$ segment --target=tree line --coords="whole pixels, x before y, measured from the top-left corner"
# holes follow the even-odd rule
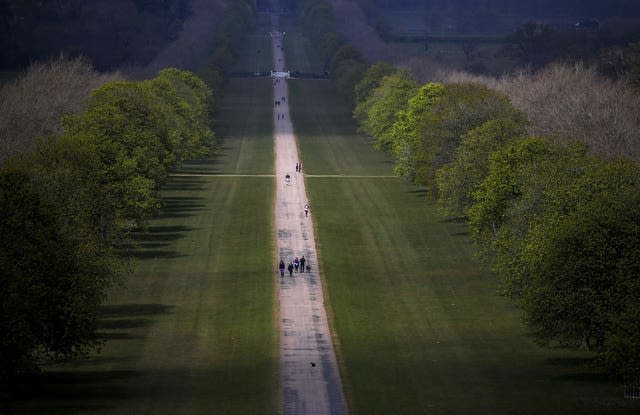
[[[524,16],[554,16],[570,14],[575,14],[579,9],[580,15],[597,17],[608,16],[640,16],[640,6],[635,2],[624,0],[612,0],[605,2],[598,0],[564,0],[560,1],[546,0],[484,0],[480,1],[476,0],[364,0],[383,8],[408,8],[412,9],[421,8],[428,10],[468,10],[475,12],[486,10],[497,13]]]
[[[204,157],[214,152],[215,138],[210,125],[217,95],[211,87],[193,73],[167,67],[151,80],[135,81],[97,77],[97,84],[86,98],[79,91],[72,96],[79,101],[73,109],[52,113],[53,118],[63,113],[60,128],[40,137],[36,145],[22,150],[4,161],[0,169],[0,295],[0,384],[7,386],[20,375],[33,373],[43,361],[69,359],[90,353],[101,345],[96,333],[101,306],[109,287],[121,277],[126,264],[122,248],[130,245],[130,232],[141,226],[161,209],[160,190],[167,181],[170,171],[186,159]],[[252,20],[244,19],[238,29],[238,9],[253,16],[253,9],[244,2],[237,2],[228,10],[218,31],[219,39],[212,53],[235,42]],[[58,75],[91,74],[90,66],[84,61],[71,61],[67,72],[61,71],[62,61],[48,67]],[[225,67],[214,58],[202,68],[203,73],[222,72]],[[213,86],[221,89],[222,80],[215,76]],[[14,122],[29,122],[23,118]]]
[[[367,63],[362,53],[346,41],[339,31],[337,23],[332,6],[325,0],[300,0],[295,5],[300,26],[308,38],[317,50],[324,64],[324,68],[330,75],[330,79],[336,90],[342,97],[352,105],[356,104],[352,93],[355,85],[364,73],[367,67]]]
[[[361,132],[372,137],[377,148],[393,156],[396,174],[428,189],[429,197],[451,216],[468,219],[474,241],[488,268],[501,276],[501,290],[521,307],[527,328],[541,344],[591,350],[610,374],[621,375],[640,373],[640,166],[636,151],[638,137],[624,136],[622,125],[635,125],[638,98],[623,82],[603,81],[593,69],[556,65],[534,74],[522,74],[497,80],[452,74],[448,81],[419,83],[409,70],[381,62],[369,66],[359,62],[348,78],[339,71],[332,71],[333,81],[346,94]],[[322,1],[310,1],[302,16],[317,16],[320,22],[304,21],[316,46],[332,32],[322,33],[319,27],[332,28],[332,14]],[[332,54],[333,59],[352,59],[358,52],[336,53],[354,48],[342,43]],[[610,152],[607,143],[630,142]],[[552,127],[545,130],[541,127],[551,119]],[[607,111],[605,107],[617,106],[620,111]]]
[[[215,95],[221,93],[226,76],[236,61],[239,54],[244,53],[243,49],[240,46],[245,33],[251,28],[254,23],[254,10],[253,2],[249,0],[238,0],[231,3],[226,9],[216,29],[216,33],[212,51],[207,59],[196,72],[212,89]],[[218,102],[221,100],[217,99],[214,101]]]
[[[467,218],[480,253],[490,268],[502,277],[501,289],[521,306],[527,326],[540,343],[582,348],[596,352],[611,373],[626,374],[640,372],[640,247],[640,166],[630,158],[595,155],[584,142],[530,134],[527,114],[514,107],[507,96],[485,85],[471,82],[417,83],[408,71],[380,63],[370,67],[353,92],[360,97],[353,112],[362,132],[373,137],[376,146],[392,155],[395,161],[395,173],[429,189],[430,196],[452,215]]]
[[[127,232],[154,214],[160,206],[159,191],[167,179],[169,170],[185,158],[204,156],[213,146],[213,134],[209,127],[210,92],[207,86],[191,73],[174,69],[164,69],[156,78],[141,82],[121,81],[109,82],[93,91],[85,111],[64,118],[62,134],[50,137],[34,151],[21,154],[8,160],[0,171],[0,266],[2,270],[0,328],[3,334],[0,344],[0,378],[4,380],[35,367],[41,358],[69,358],[84,354],[99,344],[95,332],[99,309],[107,288],[115,281],[122,265],[116,254],[116,248],[125,242]]]

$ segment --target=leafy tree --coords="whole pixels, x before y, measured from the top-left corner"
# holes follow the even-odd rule
[[[437,170],[451,161],[464,134],[491,119],[511,114],[515,111],[507,97],[485,86],[473,83],[451,83],[445,84],[443,94],[429,106],[422,116],[418,125],[419,145],[412,151],[417,154],[412,158],[414,164],[406,167],[402,166],[400,172],[409,171],[416,183],[435,185],[435,177]],[[432,191],[438,190],[433,186]]]
[[[488,172],[473,194],[474,203],[468,211],[473,238],[481,244],[481,254],[499,270],[501,264],[507,264],[503,270],[508,268],[509,259],[518,256],[511,254],[515,248],[516,243],[511,239],[513,233],[520,236],[521,232],[516,232],[517,225],[508,221],[522,220],[521,224],[530,218],[530,214],[526,218],[516,215],[510,217],[509,213],[514,204],[522,197],[525,176],[532,166],[541,166],[543,160],[551,159],[556,149],[547,139],[536,137],[526,137],[500,148],[494,152],[489,154]],[[518,288],[507,288],[507,292],[517,292]],[[530,206],[529,211],[535,209]]]
[[[582,164],[582,171],[569,175],[570,180],[557,186],[549,186],[543,194],[542,211],[532,222],[524,240],[519,274],[522,279],[521,301],[527,323],[537,338],[546,343],[555,341],[599,352],[606,351],[608,337],[633,328],[613,327],[620,317],[632,311],[640,298],[640,171],[637,166],[627,162],[588,158]],[[612,360],[630,358],[622,353],[609,356]],[[640,344],[635,344],[636,351]]]
[[[204,82],[188,71],[183,71],[173,68],[169,68],[161,71],[157,77],[144,83],[151,93],[158,97],[153,103],[165,114],[163,118],[167,123],[167,141],[164,145],[176,156],[177,162],[187,158],[202,157],[211,151],[213,144],[213,134],[208,125],[210,120],[212,100],[212,94]]]
[[[354,111],[354,118],[360,122],[360,131],[364,132],[375,139],[375,144],[377,148],[387,151],[391,148],[392,140],[390,133],[391,128],[396,119],[396,115],[401,109],[405,107],[409,98],[414,95],[418,85],[411,75],[407,70],[400,70],[391,75],[384,77],[379,86],[373,90],[365,101],[358,103]]]
[[[356,104],[366,100],[369,96],[372,90],[379,86],[383,78],[394,73],[397,69],[391,64],[384,62],[377,62],[369,67],[355,88],[355,100]]]
[[[437,172],[436,177],[440,204],[448,209],[451,214],[466,215],[467,211],[475,202],[474,194],[483,180],[489,174],[489,155],[504,146],[526,136],[525,121],[524,114],[514,111],[510,117],[501,117],[490,120],[463,135],[460,145],[456,150],[453,160],[445,165]]]
[[[514,142],[491,154],[489,172],[475,194],[476,202],[469,210],[474,237],[483,244],[482,251],[502,276],[505,292],[519,300],[525,315],[525,322],[539,341],[592,350],[598,353],[616,374],[638,366],[637,351],[640,347],[638,324],[631,319],[637,315],[640,290],[640,225],[640,168],[631,162],[587,156],[586,146],[564,147],[539,138],[531,137]]]
[[[604,347],[602,353],[603,359],[607,366],[609,372],[625,376],[636,376],[640,371],[640,305],[637,301],[637,297],[631,298],[630,296],[636,294],[635,292],[627,292],[627,298],[624,299],[624,306],[618,315],[616,319],[610,322],[604,342]]]
[[[167,176],[167,169],[175,163],[176,159],[167,145],[170,141],[165,119],[160,111],[154,108],[153,99],[141,84],[130,82],[116,82],[105,85],[94,92],[87,112],[66,118],[64,122],[66,133],[79,140],[95,143],[100,161],[96,168],[102,175],[106,188],[117,202],[118,217],[126,223],[135,223],[148,217],[160,207],[157,192]]]
[[[84,354],[98,346],[95,330],[100,304],[113,277],[113,269],[101,250],[102,246],[80,217],[72,220],[66,207],[55,202],[55,189],[47,189],[37,176],[33,178],[19,168],[5,168],[0,173],[0,267],[2,271],[0,278],[0,332],[0,380],[6,381],[21,373],[35,370],[41,358],[65,359]]]
[[[319,42],[319,50],[322,60],[325,64],[331,60],[331,58],[336,52],[345,42],[343,37],[339,33],[331,31],[332,32],[327,32],[322,35]]]
[[[355,87],[362,77],[366,69],[367,64],[364,58],[360,52],[349,44],[343,44],[335,53],[332,57],[330,63],[330,72],[332,81],[336,90],[351,106],[355,105],[354,99],[355,93]]]
[[[441,97],[444,92],[444,85],[437,83],[428,83],[419,88],[413,97],[408,100],[406,106],[397,112],[395,120],[389,132],[391,139],[391,151],[395,158],[396,164],[394,171],[397,175],[407,177],[412,180],[416,177],[414,167],[420,163],[419,159],[423,154],[418,150],[420,146],[419,128],[422,118],[429,108]]]

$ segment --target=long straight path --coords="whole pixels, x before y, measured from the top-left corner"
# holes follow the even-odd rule
[[[287,265],[296,257],[305,257],[308,268],[294,273],[291,278],[287,270],[284,277],[279,276],[281,380],[283,411],[285,415],[302,414],[347,414],[346,406],[324,304],[323,291],[317,259],[311,215],[307,216],[304,211],[304,206],[307,202],[303,172],[296,172],[296,165],[300,160],[289,112],[287,84],[285,78],[275,78],[274,83],[275,165],[277,185],[275,215],[277,234],[277,247],[280,259]],[[284,71],[285,65],[281,33],[277,15],[272,15],[272,43],[275,71]],[[285,175],[291,176],[287,181]]]

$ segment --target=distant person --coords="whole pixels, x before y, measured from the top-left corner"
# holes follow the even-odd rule
[[[300,263],[298,258],[296,256],[293,262],[294,266],[295,273],[299,271],[299,267]]]
[[[302,172],[302,164],[303,163],[299,162],[299,172]]]
[[[299,170],[299,165],[297,162],[295,167],[296,171],[297,173]]]
[[[308,215],[309,209],[309,205],[307,204],[306,203],[304,207],[305,217],[309,216]]]
[[[288,269],[290,276],[291,278],[293,273],[294,267],[294,266],[292,262],[290,262],[287,269]]]
[[[289,173],[286,173],[285,177],[285,181],[288,186],[290,183],[290,177]]]
[[[282,277],[284,277],[285,265],[284,261],[282,259],[279,264],[279,269],[281,278]]]
[[[304,256],[302,256],[299,261],[300,263],[300,268],[301,272],[304,272],[305,270],[305,266],[306,260]]]

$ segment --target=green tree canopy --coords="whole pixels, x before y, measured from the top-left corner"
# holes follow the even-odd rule
[[[383,78],[396,72],[397,68],[392,65],[385,62],[377,62],[369,67],[365,73],[364,73],[362,78],[355,87],[355,100],[356,104],[365,101],[369,96],[372,90],[379,86]]]
[[[531,137],[518,140],[491,154],[488,173],[475,194],[475,204],[468,210],[474,237],[482,243],[482,251],[502,276],[505,292],[519,300],[523,309],[527,325],[539,341],[593,350],[600,354],[614,371],[621,372],[625,368],[638,367],[638,358],[640,325],[631,319],[637,315],[640,293],[640,168],[630,161],[609,160],[587,155],[586,147],[579,144],[569,147],[553,144],[548,140]]]
[[[439,203],[453,214],[466,215],[468,210],[475,202],[474,194],[483,180],[489,174],[489,155],[508,144],[526,136],[525,121],[525,115],[514,111],[509,117],[501,117],[489,120],[480,126],[464,134],[460,145],[456,150],[452,161],[443,166],[436,174],[436,179],[438,187]]]
[[[620,316],[632,312],[640,297],[640,169],[629,162],[588,158],[577,165],[583,168],[574,174],[568,173],[570,179],[557,186],[549,186],[542,195],[542,212],[533,219],[524,240],[520,265],[521,302],[525,313],[525,320],[537,338],[546,343],[554,341],[610,354],[610,359],[631,359],[638,363],[637,352],[640,348],[640,343],[634,344],[635,355],[614,355],[606,349],[610,336],[617,337],[626,330],[638,332],[638,323],[625,328],[616,326]]]
[[[420,87],[417,91],[414,96],[409,99],[405,107],[399,110],[396,114],[395,120],[389,131],[391,143],[391,151],[395,158],[396,164],[394,170],[396,174],[414,180],[416,175],[415,167],[424,162],[419,158],[425,155],[420,151],[421,141],[419,128],[423,116],[436,101],[441,97],[444,92],[444,85],[437,83],[429,83]]]
[[[414,182],[430,185],[435,193],[435,176],[437,171],[452,160],[464,134],[491,119],[501,117],[509,117],[515,110],[507,97],[485,86],[473,83],[451,83],[445,85],[443,94],[425,112],[418,127],[421,143],[414,151],[420,154],[414,158],[418,164],[409,167],[410,171],[415,173]]]
[[[60,359],[74,357],[93,349],[98,343],[95,332],[99,308],[106,288],[113,279],[113,268],[106,259],[95,236],[80,219],[73,221],[66,207],[55,202],[57,189],[43,186],[56,181],[38,182],[43,177],[32,178],[25,172],[15,168],[4,168],[0,173],[0,293],[2,299],[0,305],[0,379],[7,380],[20,373],[35,370],[38,360],[44,357]]]
[[[173,68],[169,68],[161,71],[157,77],[144,83],[151,94],[155,95],[158,99],[154,100],[154,104],[164,114],[163,118],[167,123],[166,127],[168,132],[165,146],[175,155],[177,162],[187,158],[195,158],[204,156],[211,151],[214,143],[213,134],[208,125],[210,120],[212,101],[212,96],[211,92],[204,82],[188,71],[183,71]]]
[[[95,168],[102,174],[106,189],[117,203],[118,217],[125,221],[138,222],[150,216],[159,206],[159,201],[156,193],[166,178],[168,168],[175,163],[176,157],[171,152],[171,145],[167,121],[162,112],[157,109],[152,96],[141,84],[132,82],[117,82],[108,84],[94,91],[87,112],[66,118],[64,122],[66,133],[81,141],[95,143],[100,162]]]
[[[414,95],[418,87],[416,82],[407,70],[400,70],[391,75],[384,77],[379,86],[373,90],[366,100],[358,103],[354,111],[354,118],[359,121],[361,131],[374,138],[376,147],[383,150],[389,151],[392,143],[392,138],[390,134],[391,127],[396,120],[396,114],[406,106],[408,99]]]

